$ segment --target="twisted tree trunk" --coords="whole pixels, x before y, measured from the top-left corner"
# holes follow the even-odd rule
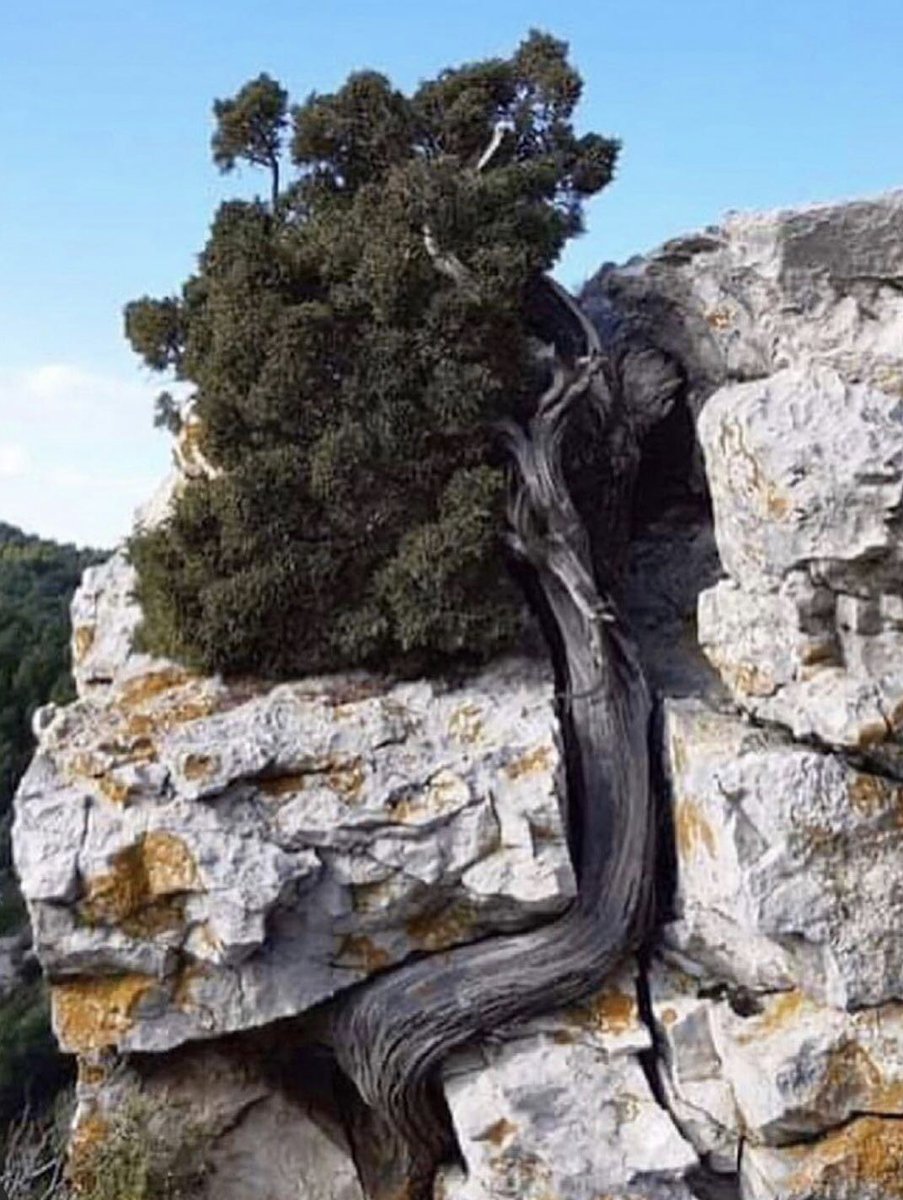
[[[361,1176],[371,1196],[431,1200],[436,1165],[455,1156],[456,1144],[441,1089],[440,1068],[449,1051],[506,1024],[578,1001],[597,991],[621,960],[639,945],[649,926],[653,898],[654,846],[649,754],[650,699],[633,643],[611,595],[601,592],[583,524],[569,493],[562,465],[562,441],[575,405],[588,401],[601,408],[609,426],[621,419],[603,374],[603,359],[595,331],[570,296],[550,279],[543,284],[562,316],[560,335],[545,353],[552,379],[528,425],[503,430],[517,475],[510,512],[512,548],[533,574],[534,590],[540,593],[562,695],[560,714],[570,763],[566,819],[578,886],[577,900],[557,921],[523,934],[489,939],[402,966],[362,985],[338,1011],[331,1030],[336,1057],[366,1107],[358,1110],[358,1142],[380,1140],[382,1154],[371,1154]],[[440,270],[463,284],[466,267],[427,244]],[[576,338],[585,351],[576,359],[561,349]],[[612,523],[626,520],[626,506],[617,504]],[[610,494],[628,494],[632,480],[627,480]]]

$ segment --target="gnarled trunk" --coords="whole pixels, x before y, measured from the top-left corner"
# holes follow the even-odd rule
[[[650,922],[654,882],[653,802],[650,790],[649,737],[651,703],[635,649],[612,595],[602,593],[598,580],[606,572],[594,568],[585,530],[569,492],[562,464],[562,442],[576,404],[589,402],[600,410],[608,428],[625,419],[605,381],[602,356],[595,331],[566,292],[549,279],[542,283],[562,318],[548,356],[552,380],[527,426],[504,429],[516,475],[510,514],[512,548],[533,575],[533,589],[540,597],[561,691],[560,713],[570,763],[566,819],[578,883],[578,897],[558,920],[523,934],[492,938],[405,965],[364,984],[339,1007],[331,1028],[336,1057],[361,1099],[349,1131],[366,1189],[373,1197],[430,1200],[437,1164],[455,1155],[455,1141],[441,1089],[440,1066],[449,1052],[506,1024],[578,1001],[597,990],[620,961],[642,941]],[[611,470],[627,474],[606,494],[626,498],[632,486],[632,464],[612,462]],[[616,503],[610,516],[613,527],[628,520],[628,504]],[[561,348],[576,343],[585,350],[578,358]]]

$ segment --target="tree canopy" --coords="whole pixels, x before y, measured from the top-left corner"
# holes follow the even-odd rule
[[[205,669],[279,676],[361,664],[409,672],[479,661],[513,644],[521,625],[521,603],[505,565],[506,469],[493,432],[499,422],[528,412],[538,387],[534,338],[542,332],[535,307],[536,281],[581,226],[583,203],[612,178],[619,143],[595,133],[577,135],[572,119],[582,88],[564,43],[534,30],[509,59],[491,59],[444,71],[407,97],[376,71],[357,71],[333,94],[311,94],[287,114],[286,92],[264,74],[215,107],[214,160],[226,170],[241,159],[270,169],[273,187],[269,202],[232,200],[220,205],[197,267],[177,296],[133,301],[125,310],[126,335],[147,364],[194,384],[192,406],[210,476],[187,481],[166,524],[131,539],[148,646]],[[294,177],[280,190],[280,159],[289,153]]]

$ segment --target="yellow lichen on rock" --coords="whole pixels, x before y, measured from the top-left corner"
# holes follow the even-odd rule
[[[82,663],[94,644],[96,633],[95,625],[84,624],[76,626],[73,630],[72,641],[72,652],[73,662],[76,666]]]
[[[586,1001],[567,1010],[564,1018],[571,1024],[603,1034],[621,1034],[634,1027],[639,1028],[637,1005],[634,997],[616,989],[604,991]]]
[[[341,794],[348,803],[354,803],[358,798],[366,780],[366,772],[363,761],[359,756],[344,762],[338,762],[331,767],[327,776],[327,781],[331,789]]]
[[[134,1009],[158,984],[152,976],[136,974],[118,976],[87,979],[81,978],[53,985],[51,991],[54,1030],[63,1048],[70,1052],[81,1053],[117,1045],[132,1027]]]
[[[191,753],[186,756],[182,765],[182,769],[186,779],[193,782],[209,779],[219,767],[219,760],[216,756]]]
[[[163,693],[184,685],[196,677],[183,668],[167,667],[128,680],[123,684],[116,698],[117,706],[124,711],[142,707]]]
[[[866,1115],[820,1139],[807,1154],[788,1182],[788,1195],[803,1197],[842,1195],[880,1196],[889,1200],[903,1196],[903,1124],[895,1120]]]
[[[474,1140],[478,1141],[485,1140],[496,1146],[500,1146],[517,1132],[519,1126],[502,1117],[494,1122],[481,1133],[475,1136]]]
[[[514,780],[526,776],[550,771],[554,759],[555,749],[550,745],[540,745],[505,765],[505,772],[509,779]]]
[[[481,739],[483,731],[482,711],[478,705],[471,703],[467,703],[462,705],[454,711],[449,721],[449,732],[454,739],[463,744],[473,745]]]
[[[114,856],[111,871],[88,880],[79,909],[80,916],[89,923],[120,926],[132,936],[149,936],[181,926],[184,920],[183,894],[200,888],[199,876],[193,856],[183,840],[165,831],[151,831]]]
[[[716,839],[712,827],[703,815],[698,805],[689,799],[683,798],[678,801],[675,812],[675,826],[678,848],[682,857],[686,857],[697,854],[701,848],[712,858],[716,854]]]

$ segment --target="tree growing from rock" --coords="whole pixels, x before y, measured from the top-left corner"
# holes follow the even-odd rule
[[[294,177],[280,190],[287,93],[265,74],[215,106],[214,160],[226,171],[243,159],[271,171],[270,201],[227,201],[217,211],[198,268],[176,297],[139,299],[126,308],[126,334],[147,365],[191,382],[203,454],[215,471],[187,483],[167,524],[132,539],[148,646],[207,670],[277,676],[363,665],[408,672],[479,662],[512,645],[519,635],[523,605],[508,573],[504,543],[508,467],[496,433],[500,422],[529,414],[549,365],[535,352],[543,321],[541,280],[569,238],[581,231],[583,203],[611,180],[619,144],[596,133],[577,135],[572,121],[582,84],[562,42],[534,30],[511,56],[448,69],[406,96],[376,71],[355,72],[334,94],[312,94],[291,110],[290,154]]]

